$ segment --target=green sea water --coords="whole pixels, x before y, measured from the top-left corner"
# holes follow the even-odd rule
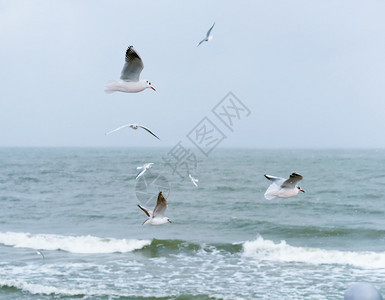
[[[348,286],[356,282],[370,282],[385,295],[385,150],[281,150],[217,149],[207,157],[196,153],[197,161],[174,169],[165,163],[164,157],[170,149],[90,148],[1,148],[0,154],[0,299],[262,299],[341,299]],[[263,174],[286,177],[294,171],[305,177],[299,184],[306,192],[289,199],[266,200],[263,195],[269,184]],[[153,208],[157,193],[162,188],[169,205],[165,214],[174,223],[161,226],[141,226],[146,217],[136,204]],[[152,161],[154,166],[136,181],[137,167]],[[187,176],[187,172],[200,180],[196,188]],[[39,248],[45,258],[36,253]]]

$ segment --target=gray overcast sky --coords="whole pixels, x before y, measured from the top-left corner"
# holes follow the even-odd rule
[[[220,145],[225,147],[288,148],[315,147],[385,147],[385,0],[341,1],[331,0],[307,1],[106,1],[0,0],[0,77],[1,81],[0,102],[0,146],[172,146],[181,140],[186,140],[186,134],[204,117],[212,117],[211,109],[231,90],[251,111],[251,116],[239,120],[232,133],[221,127],[228,138]],[[135,94],[104,94],[104,85],[110,80],[119,79],[126,48],[133,44],[146,65],[140,78],[150,80],[157,91],[148,90]],[[105,137],[105,132],[128,122],[145,124],[157,133],[161,142],[146,133],[127,129]],[[196,47],[214,21],[213,40]]]

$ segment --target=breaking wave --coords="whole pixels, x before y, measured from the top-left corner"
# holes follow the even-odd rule
[[[385,268],[385,252],[378,252],[364,251],[356,252],[350,251],[328,250],[316,248],[304,247],[296,247],[289,245],[284,241],[278,243],[258,237],[255,241],[247,241],[243,243],[243,255],[247,257],[253,257],[263,260],[267,260],[289,262],[296,262],[312,264],[333,264],[350,265],[362,268],[377,269]]]
[[[51,234],[38,234],[11,232],[6,232],[4,233],[0,232],[0,243],[8,246],[28,248],[47,250],[61,250],[73,253],[87,253],[91,254],[104,253],[111,253],[118,252],[122,253],[131,252],[151,244],[151,240],[124,239],[106,238],[95,237],[90,235],[84,236],[67,236]]]

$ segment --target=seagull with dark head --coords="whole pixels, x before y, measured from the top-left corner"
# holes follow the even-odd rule
[[[267,200],[270,200],[276,197],[283,198],[289,198],[297,195],[299,191],[306,192],[296,184],[303,179],[303,176],[296,173],[292,173],[288,179],[268,175],[264,175],[268,180],[272,181],[272,183],[267,190],[264,195]]]
[[[110,93],[118,91],[128,93],[135,93],[143,91],[147,88],[155,89],[148,80],[140,80],[140,74],[144,67],[142,60],[138,54],[133,47],[134,46],[129,46],[126,52],[125,59],[125,64],[121,73],[120,81],[113,81],[107,84],[104,90],[108,93]]]
[[[164,217],[164,213],[168,205],[167,206],[167,201],[165,197],[163,195],[161,191],[158,193],[157,203],[153,211],[148,210],[142,206],[138,204],[138,207],[147,215],[148,219],[144,221],[142,225],[146,224],[155,226],[162,225],[168,223],[172,223],[170,219],[166,217]]]

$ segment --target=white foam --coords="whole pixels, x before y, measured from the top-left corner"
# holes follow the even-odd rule
[[[0,287],[4,286],[13,287],[14,287],[21,290],[26,291],[32,294],[43,294],[47,295],[58,294],[70,296],[87,294],[87,290],[75,289],[59,288],[51,286],[45,286],[40,284],[28,283],[24,281],[19,280],[9,279],[10,280],[4,279],[6,280],[0,280]]]
[[[62,250],[74,253],[112,253],[117,252],[124,253],[133,251],[144,247],[151,244],[151,240],[122,239],[94,237],[89,235],[85,236],[68,236],[49,234],[37,234],[10,232],[6,232],[4,233],[0,232],[0,243],[9,246],[30,248],[48,250]]]
[[[316,248],[298,247],[290,246],[284,240],[277,244],[269,240],[265,240],[261,237],[259,237],[253,241],[247,241],[243,243],[243,255],[249,257],[253,257],[264,260],[291,262],[300,262],[312,264],[331,264],[352,265],[358,267],[372,269],[380,269],[385,268],[385,252],[377,252],[363,251],[359,252],[332,250],[327,250]]]

